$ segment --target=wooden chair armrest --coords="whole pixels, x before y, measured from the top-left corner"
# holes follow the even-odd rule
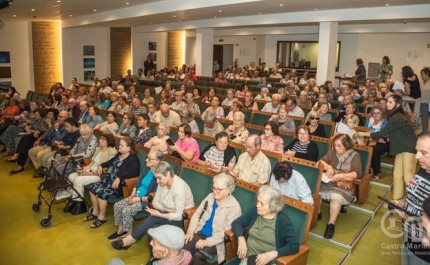
[[[92,162],[92,158],[90,157],[88,158],[84,158],[83,161],[84,166],[88,165]]]
[[[277,263],[277,265],[287,265],[285,264],[292,265],[298,265],[307,264],[308,257],[309,253],[309,247],[308,247],[304,245],[300,245],[299,247],[299,251],[295,254],[286,256],[278,257],[276,261]]]
[[[183,212],[183,217],[184,219],[188,218],[186,219],[191,219],[191,218],[197,209],[199,207],[197,206],[187,209],[186,208]]]
[[[234,232],[230,229],[225,232],[224,241],[225,248],[226,254],[226,261],[230,260],[237,256],[238,239],[237,238],[234,234]]]
[[[123,182],[124,183],[123,190],[123,194],[124,198],[126,198],[130,196],[133,190],[134,186],[138,179],[138,177],[133,177],[135,178],[124,179]]]

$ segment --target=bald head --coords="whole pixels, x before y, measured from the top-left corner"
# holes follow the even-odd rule
[[[69,115],[68,111],[63,110],[61,111],[60,111],[57,117],[59,123],[62,124],[64,123],[65,119],[69,117]]]
[[[166,118],[169,117],[170,113],[170,108],[168,104],[162,104],[160,107],[160,111],[162,116]]]

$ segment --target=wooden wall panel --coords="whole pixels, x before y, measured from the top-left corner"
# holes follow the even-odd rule
[[[57,22],[32,22],[33,61],[35,90],[36,93],[48,94],[50,88],[54,82],[61,82],[62,78],[61,51],[61,29],[60,22]]]
[[[110,42],[111,50],[110,48],[111,60],[111,79],[116,80],[117,75],[121,74],[123,76],[127,75],[127,70],[131,68],[131,27],[123,27],[119,28],[110,28]]]
[[[183,31],[171,31],[173,32],[168,32],[168,43],[167,68],[169,69],[173,69],[177,65],[180,69],[183,63],[182,59],[183,61],[183,51],[185,43],[184,42]]]

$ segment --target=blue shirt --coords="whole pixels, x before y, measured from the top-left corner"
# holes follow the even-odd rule
[[[270,186],[271,186],[279,190],[282,194],[304,202],[312,204],[314,203],[311,191],[305,179],[302,174],[295,170],[293,170],[291,178],[285,183],[279,183],[272,174],[270,181]]]
[[[64,137],[62,139],[63,144],[64,142],[64,146],[68,146],[73,147],[75,144],[77,140],[80,136],[80,131],[78,130],[74,131],[76,132],[70,133],[66,133]]]
[[[202,228],[200,232],[205,236],[207,237],[211,237],[212,235],[213,230],[212,226],[214,217],[215,216],[215,212],[218,207],[218,206],[215,199],[213,203],[213,205],[212,212],[210,217],[206,222],[204,226]]]
[[[142,197],[146,196],[148,192],[148,188],[152,180],[153,176],[152,170],[148,170],[147,174],[143,177],[141,181],[141,185],[137,188],[136,193],[136,197]]]

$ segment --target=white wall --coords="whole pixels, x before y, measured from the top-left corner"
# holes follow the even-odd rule
[[[162,68],[167,67],[167,42],[168,36],[167,32],[151,33],[137,33],[132,31],[133,36],[132,37],[133,64],[132,72],[137,74],[137,69],[142,68],[143,70],[143,64],[147,57],[148,53],[157,53],[157,60],[156,62],[157,66],[157,70]],[[157,51],[149,51],[148,42],[157,42]]]
[[[196,57],[195,53],[196,47],[196,38],[195,36],[193,37],[186,37],[185,48],[185,64],[188,65],[194,65],[196,62]]]
[[[257,45],[256,36],[215,36],[214,39],[214,45],[218,45],[233,44],[233,60],[238,59],[238,67],[242,67],[249,64],[250,61],[256,61],[257,57]],[[247,49],[247,53],[241,55],[241,48],[243,53]],[[223,38],[222,42],[218,41]]]
[[[62,28],[63,72],[63,85],[66,87],[70,86],[72,77],[76,77],[79,83],[91,84],[93,81],[84,81],[84,71],[95,70],[95,74],[100,80],[111,75],[110,68],[111,70],[110,53],[110,28]],[[95,68],[93,69],[83,67],[83,45],[91,45],[95,46]]]
[[[26,92],[30,90],[34,91],[34,76],[33,61],[31,29],[31,22],[5,22],[4,28],[0,29],[0,51],[9,51],[11,63],[9,64],[0,64],[0,66],[11,66],[11,74],[12,78],[8,79],[0,79],[0,82],[12,81],[12,84],[25,99]]]

